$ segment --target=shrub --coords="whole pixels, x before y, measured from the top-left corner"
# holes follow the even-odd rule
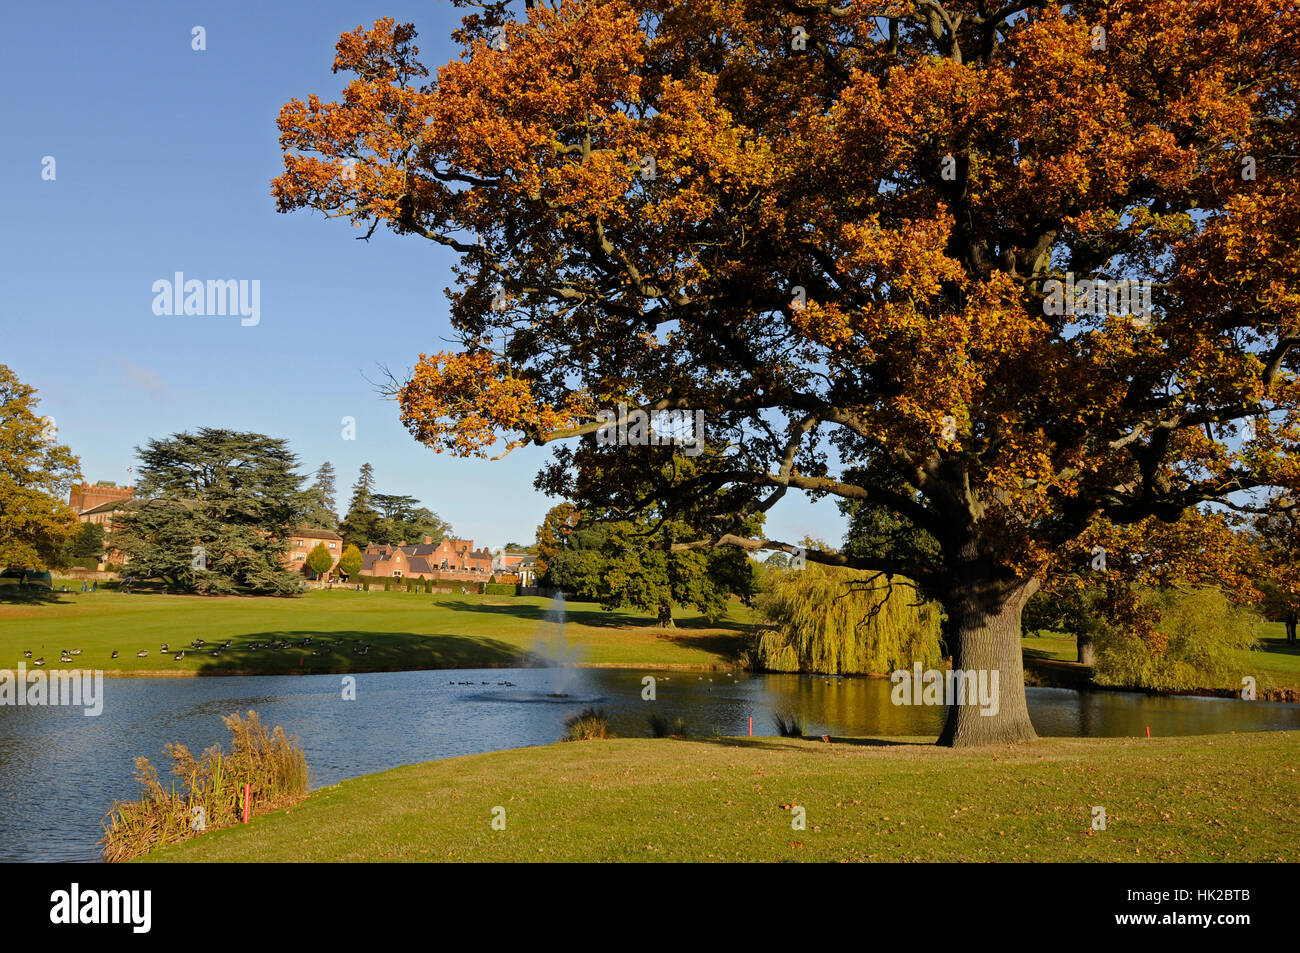
[[[772,717],[779,736],[783,737],[802,738],[804,734],[804,721],[802,716],[792,712],[778,712]]]
[[[1160,691],[1171,691],[1218,687],[1235,682],[1243,673],[1234,653],[1256,647],[1259,617],[1248,608],[1234,605],[1218,588],[1169,588],[1144,592],[1140,598],[1140,609],[1154,621],[1154,635],[1137,632],[1133,627],[1110,624],[1100,625],[1096,641],[1095,680],[1100,684],[1143,688]]]
[[[750,669],[780,672],[807,671],[831,674],[884,673],[911,666],[918,661],[931,668],[940,662],[941,613],[937,605],[919,602],[912,584],[896,576],[891,587],[883,578],[859,571],[809,564],[806,569],[772,572],[768,591],[755,601],[766,620],[747,665]]]
[[[615,736],[610,729],[608,716],[603,711],[592,707],[588,707],[565,722],[566,734],[564,740],[571,741],[609,739]]]
[[[651,714],[648,718],[651,734],[654,738],[675,737],[687,737],[688,731],[684,720],[679,716],[671,720],[666,716],[658,714]]]
[[[363,591],[368,592],[370,591],[371,582],[369,578],[363,578],[362,583]]]
[[[338,565],[338,571],[352,580],[359,572],[363,562],[363,555],[355,544],[348,544],[343,552]]]
[[[148,757],[135,758],[135,776],[145,790],[139,802],[116,802],[104,821],[105,835],[101,842],[106,862],[118,862],[138,857],[164,845],[182,842],[207,830],[231,826],[242,820],[245,783],[251,785],[251,814],[259,814],[301,801],[308,794],[308,767],[296,738],[288,738],[280,726],[269,732],[252,710],[244,718],[237,713],[222,718],[232,734],[232,753],[225,754],[218,743],[206,750],[198,761],[182,743],[166,746],[173,763],[172,773],[182,780],[179,791],[174,781],[170,790],[164,789]],[[199,817],[203,828],[195,829]]]
[[[512,596],[516,594],[516,586],[512,584],[488,582],[485,587],[485,594],[490,595],[507,595]]]

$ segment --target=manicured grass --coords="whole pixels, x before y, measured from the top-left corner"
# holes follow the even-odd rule
[[[1300,765],[1300,732],[1159,739],[1052,739],[1025,746],[955,750],[898,740],[825,743],[785,739],[629,739],[577,742],[491,753],[404,767],[320,789],[299,805],[148,855],[151,861],[1157,861],[1300,861],[1300,821],[1294,812]],[[806,830],[792,830],[792,804],[806,809]],[[1106,811],[1106,831],[1092,831],[1093,807]],[[506,830],[491,829],[495,807],[505,808]]]
[[[1240,651],[1236,653],[1240,664],[1241,675],[1254,675],[1259,690],[1282,689],[1300,690],[1300,646],[1287,646],[1283,623],[1263,623],[1260,628],[1260,647],[1254,651]],[[1041,632],[1022,639],[1022,646],[1027,657],[1072,662],[1078,658],[1075,636],[1061,633]],[[1241,690],[1240,676],[1218,685],[1200,686],[1204,688]]]
[[[518,665],[543,631],[549,600],[538,597],[440,595],[335,589],[309,592],[292,598],[211,597],[111,592],[58,594],[45,603],[0,603],[0,668],[16,667],[28,649],[45,658],[47,669],[93,668],[125,674],[201,674],[371,671]],[[741,604],[732,604],[729,618],[717,626],[686,610],[676,614],[677,629],[652,628],[650,615],[627,612],[606,613],[593,603],[569,602],[563,638],[580,646],[582,663],[646,666],[729,666],[750,616]],[[82,648],[71,664],[59,665],[59,652]],[[208,652],[229,638],[233,647],[214,659]],[[274,640],[290,642],[290,648],[248,648]],[[372,644],[365,656],[354,654],[355,641]],[[188,648],[196,637],[208,643],[200,652]],[[185,659],[175,662],[172,654],[185,649]],[[159,652],[163,642],[169,643],[170,653]],[[145,659],[135,657],[141,649],[149,650]]]

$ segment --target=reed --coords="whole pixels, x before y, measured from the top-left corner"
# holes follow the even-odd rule
[[[253,710],[242,716],[237,713],[222,718],[232,735],[232,751],[227,755],[219,744],[208,748],[198,760],[183,743],[166,746],[176,780],[165,788],[148,757],[135,758],[135,776],[143,790],[139,801],[116,802],[104,821],[103,856],[107,862],[119,862],[138,857],[164,845],[178,843],[212,829],[230,826],[242,822],[245,785],[250,785],[250,815],[260,814],[299,802],[308,794],[309,781],[306,759],[295,738],[287,737],[280,726],[268,730]]]
[[[608,717],[604,711],[589,707],[565,722],[566,734],[564,740],[573,741],[605,739],[615,737],[611,731]]]

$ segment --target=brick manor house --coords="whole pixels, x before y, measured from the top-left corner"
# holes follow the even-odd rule
[[[534,581],[536,556],[514,553],[492,553],[484,548],[475,549],[473,540],[445,538],[435,545],[431,536],[425,536],[420,544],[369,544],[364,548],[361,575],[381,577],[430,579],[454,581],[516,581],[528,586]],[[80,521],[101,524],[105,533],[105,554],[100,569],[108,562],[123,563],[125,556],[112,548],[110,538],[116,516],[134,496],[134,486],[119,487],[110,482],[102,481],[93,485],[84,482],[71,488],[68,502]],[[308,576],[314,576],[305,564],[308,554],[319,544],[323,544],[333,559],[328,575],[336,575],[345,545],[342,536],[330,530],[301,527],[288,534],[284,564]]]
[[[493,574],[493,555],[485,549],[474,549],[474,541],[446,537],[435,545],[431,537],[425,536],[420,544],[409,545],[404,542],[394,545],[368,544],[363,553],[361,575],[400,578],[445,579],[464,581],[487,581]]]

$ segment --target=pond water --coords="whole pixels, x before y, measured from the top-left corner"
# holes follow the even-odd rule
[[[409,763],[552,742],[561,736],[565,719],[590,703],[606,710],[620,736],[647,736],[650,713],[682,718],[693,734],[745,734],[752,716],[756,735],[774,735],[773,714],[789,710],[804,715],[808,734],[937,736],[944,709],[892,705],[888,680],[784,675],[728,675],[601,669],[564,670],[566,698],[553,698],[558,669],[488,669],[377,673],[356,675],[356,701],[343,701],[340,675],[105,679],[103,714],[87,718],[79,708],[0,706],[0,860],[97,860],[102,818],[116,800],[137,798],[132,759],[146,754],[165,777],[171,769],[163,747],[168,742],[184,742],[196,755],[212,743],[230,744],[220,716],[254,709],[266,724],[300,736],[315,787]],[[1029,687],[1029,710],[1037,731],[1043,736],[1143,736],[1148,725],[1155,736],[1300,728],[1300,705]],[[642,700],[642,677],[656,675],[656,701]]]

